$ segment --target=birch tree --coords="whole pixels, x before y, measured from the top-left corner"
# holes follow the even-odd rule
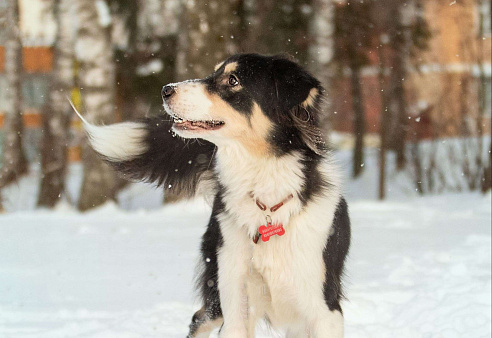
[[[6,91],[7,106],[5,118],[4,134],[2,156],[2,166],[0,172],[0,189],[17,180],[19,177],[27,172],[27,161],[22,146],[23,127],[22,108],[21,76],[22,74],[22,48],[19,24],[19,5],[17,0],[8,0],[7,13],[7,19],[5,51],[5,71],[8,87]]]
[[[322,121],[322,125],[325,133],[328,132],[329,121],[331,109],[331,81],[333,74],[332,62],[334,57],[334,35],[335,31],[334,22],[334,4],[332,0],[313,0],[312,8],[314,12],[310,29],[312,40],[309,50],[309,59],[312,62],[308,64],[308,68],[318,77],[326,91],[325,96],[325,100],[321,109],[326,113],[322,115],[325,117]]]
[[[67,161],[68,134],[72,113],[71,108],[67,99],[74,84],[73,49],[72,23],[73,19],[70,14],[71,0],[57,0],[53,3],[57,28],[57,34],[54,49],[54,62],[48,106],[43,115],[42,167],[42,178],[38,202],[38,206],[53,207],[64,191]]]
[[[89,122],[97,124],[110,124],[114,122],[115,93],[115,70],[112,46],[110,36],[110,22],[109,11],[104,0],[77,0],[78,23],[76,49],[78,60],[80,64],[79,76],[78,78],[82,96],[83,109]],[[86,210],[99,205],[110,199],[114,199],[117,186],[117,181],[113,170],[99,158],[85,141],[83,148],[83,160],[84,170],[81,194],[78,206],[80,210]]]

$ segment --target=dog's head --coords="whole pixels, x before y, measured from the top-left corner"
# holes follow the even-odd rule
[[[253,153],[263,154],[270,153],[280,154],[296,149],[307,148],[319,154],[325,149],[319,126],[319,106],[323,91],[320,82],[294,62],[280,56],[263,56],[255,54],[239,54],[231,57],[217,65],[214,72],[204,79],[185,81],[164,86],[162,92],[165,110],[174,118],[173,130],[179,135],[185,138],[200,138],[208,140],[218,145],[236,143],[240,144]]]
[[[317,157],[325,150],[319,124],[319,107],[323,90],[319,82],[294,62],[279,56],[262,56],[254,54],[242,54],[233,56],[218,65],[211,75],[203,79],[176,83],[165,86],[162,91],[165,109],[173,118],[174,123],[162,115],[150,117],[134,122],[126,122],[103,126],[92,124],[81,116],[92,146],[105,160],[126,177],[166,185],[168,189],[191,196],[196,192],[198,184],[211,176],[210,167],[216,153],[216,147],[239,144],[251,154],[261,156],[280,156],[297,151],[302,152],[306,163],[312,165]],[[183,138],[201,138],[212,142],[187,142],[177,139],[170,131],[171,126]]]

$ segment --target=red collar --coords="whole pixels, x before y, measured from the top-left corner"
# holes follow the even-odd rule
[[[262,231],[260,234],[260,228],[264,230],[267,230],[272,226],[270,214],[266,216],[267,225],[265,226],[261,226],[257,231],[254,237],[253,236],[253,241],[256,245],[258,243],[259,239],[263,233]],[[281,203],[276,204],[270,208],[269,209],[272,213],[276,211],[280,208],[286,203],[293,198],[293,194],[291,194],[284,199],[280,202]],[[255,200],[256,204],[260,210],[265,211],[266,211],[268,207],[257,198]],[[281,231],[280,233],[273,233],[282,236],[285,232],[282,226],[282,224],[278,224]],[[268,238],[267,239],[263,239],[264,241],[268,241]],[[272,235],[268,235],[268,237],[271,236]]]
[[[293,194],[291,194],[288,196],[280,202],[281,203],[276,204],[270,208],[270,212],[274,212],[276,211],[291,199],[293,198]],[[267,210],[267,206],[263,203],[257,198],[255,200],[257,206],[263,211]]]

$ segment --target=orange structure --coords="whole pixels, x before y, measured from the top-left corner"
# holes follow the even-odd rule
[[[25,73],[48,73],[52,71],[53,55],[52,48],[43,46],[38,46],[34,47],[23,47],[23,65]],[[0,45],[0,73],[3,73],[5,70],[5,47]]]
[[[23,47],[23,68],[26,75],[46,75],[50,73],[52,69],[53,59],[52,47]],[[34,107],[26,107],[23,118],[27,128],[41,127],[40,102],[44,101],[44,95],[42,99],[39,97],[35,100],[39,103]],[[0,73],[5,72],[5,48],[0,45]],[[3,125],[3,114],[5,113],[0,105],[0,129]]]

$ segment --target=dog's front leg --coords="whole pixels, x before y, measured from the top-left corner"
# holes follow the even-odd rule
[[[224,322],[222,329],[220,331],[220,338],[248,338],[247,322],[248,310],[248,304],[246,290],[246,282],[248,249],[245,243],[245,239],[240,237],[237,230],[229,237],[226,231],[224,235],[224,245],[220,250],[218,256],[218,271],[219,273],[218,284],[222,311]]]

